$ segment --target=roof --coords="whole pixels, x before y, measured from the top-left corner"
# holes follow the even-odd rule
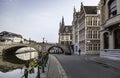
[[[84,6],[84,7],[86,14],[97,14],[97,6]]]
[[[65,25],[64,22],[64,18],[62,16],[62,22],[60,22],[59,28],[60,26],[59,30],[59,33],[72,33],[72,26],[70,25]]]
[[[72,33],[72,26],[70,25],[66,25],[62,27],[59,33]]]
[[[22,35],[17,34],[6,31],[2,31],[0,34],[0,36],[4,36],[13,37],[18,37],[22,38]]]

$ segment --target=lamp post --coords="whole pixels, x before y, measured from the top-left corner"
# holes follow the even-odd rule
[[[42,48],[42,52],[45,52],[45,38],[43,36],[43,43]]]

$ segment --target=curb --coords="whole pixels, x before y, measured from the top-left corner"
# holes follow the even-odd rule
[[[54,55],[50,55],[49,57],[49,61],[48,68],[47,78],[68,78],[67,74],[66,73],[61,65],[58,60]],[[54,71],[56,72],[51,72]],[[52,63],[53,62],[55,63]]]

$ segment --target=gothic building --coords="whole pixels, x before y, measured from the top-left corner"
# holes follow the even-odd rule
[[[101,33],[101,50],[100,55],[102,56],[114,58],[114,57],[117,58],[115,57],[120,57],[120,0],[100,0],[100,6],[99,6],[101,10],[101,28],[102,26]]]
[[[84,6],[81,2],[81,7],[80,11],[76,12],[76,9],[74,8],[73,18],[72,27],[72,34],[73,38],[72,39],[72,43],[74,46],[74,53],[76,53],[77,54],[80,48],[82,54],[98,54],[100,50],[100,22],[99,15],[99,11],[97,6]]]
[[[72,26],[68,25],[65,25],[63,16],[62,18],[62,22],[60,22],[59,27],[59,44],[66,46],[70,46],[72,41]]]

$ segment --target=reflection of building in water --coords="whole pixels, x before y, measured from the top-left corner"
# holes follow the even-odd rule
[[[23,60],[28,60],[32,58],[36,58],[38,55],[37,51],[33,48],[29,47],[26,47],[22,48],[16,51],[17,54],[16,55],[17,57]]]
[[[36,58],[38,55],[38,53],[36,52],[29,52],[27,53],[17,54],[16,56],[21,59],[24,60],[28,60],[32,58]]]

